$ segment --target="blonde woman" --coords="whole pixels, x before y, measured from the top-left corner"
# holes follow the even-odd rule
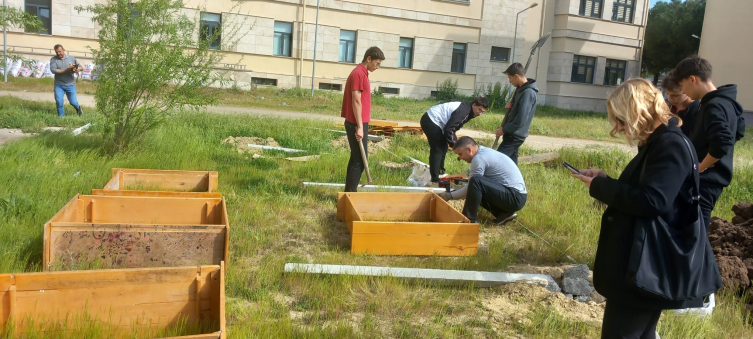
[[[602,338],[654,338],[656,326],[662,309],[675,309],[702,306],[702,297],[681,301],[656,298],[639,289],[630,281],[629,264],[631,253],[637,241],[634,236],[640,220],[663,219],[669,228],[681,229],[689,224],[686,215],[699,217],[700,213],[693,201],[695,182],[694,165],[698,164],[691,153],[692,147],[685,141],[680,128],[682,120],[671,113],[659,90],[645,79],[630,79],[619,86],[607,99],[608,120],[612,127],[611,135],[623,134],[629,143],[638,146],[638,154],[631,160],[618,179],[611,178],[601,169],[587,169],[572,175],[583,181],[589,188],[590,195],[608,205],[602,217],[600,234],[594,267],[594,285],[597,291],[607,299],[602,330]],[[652,239],[644,238],[648,244]]]

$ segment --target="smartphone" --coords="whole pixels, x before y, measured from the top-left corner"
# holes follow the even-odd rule
[[[576,174],[580,174],[579,170],[574,167],[566,162],[563,161],[562,165],[573,173]]]

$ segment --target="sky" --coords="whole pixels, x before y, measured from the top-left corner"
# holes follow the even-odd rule
[[[662,2],[666,0],[650,0],[650,6],[651,8],[658,2]]]

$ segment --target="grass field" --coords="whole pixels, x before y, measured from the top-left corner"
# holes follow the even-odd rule
[[[521,168],[529,190],[529,202],[520,214],[520,222],[557,246],[556,251],[515,225],[496,227],[489,224],[490,214],[481,214],[481,245],[477,256],[457,258],[350,255],[347,227],[336,220],[335,191],[303,189],[301,181],[343,182],[349,152],[329,144],[340,135],[311,128],[329,128],[331,123],[305,120],[288,120],[232,115],[209,115],[190,112],[178,113],[162,126],[148,133],[145,142],[130,152],[109,158],[102,155],[97,114],[57,119],[47,105],[4,97],[0,99],[0,127],[20,128],[41,134],[0,147],[0,258],[0,272],[41,271],[43,224],[78,192],[86,194],[108,182],[111,167],[220,171],[220,190],[227,199],[231,229],[230,260],[227,282],[229,334],[231,338],[312,337],[416,338],[493,337],[516,336],[542,338],[579,337],[599,337],[599,323],[568,318],[545,302],[517,315],[502,316],[490,310],[487,301],[509,295],[504,288],[486,289],[440,287],[388,278],[338,277],[282,274],[285,262],[366,265],[492,271],[503,271],[512,263],[551,265],[567,262],[559,250],[564,251],[582,263],[593,264],[602,208],[590,198],[584,185],[555,164],[526,165]],[[712,318],[704,320],[665,314],[658,329],[663,338],[737,338],[753,336],[742,297],[722,295]],[[732,202],[753,200],[753,143],[750,136],[738,143],[734,183],[723,194],[714,214],[729,219]],[[273,137],[281,146],[306,150],[306,154],[322,154],[319,159],[307,162],[291,162],[283,159],[287,154],[266,151],[263,158],[254,159],[220,142],[228,136]],[[615,149],[588,150],[564,149],[559,155],[578,168],[599,167],[616,177],[631,157]],[[402,161],[381,150],[370,157],[373,175],[384,185],[403,185],[410,169],[390,169],[377,164],[381,161]],[[392,140],[390,150],[401,156],[410,155],[426,162],[428,155],[426,142],[417,137],[399,135]],[[41,132],[42,127],[54,125],[79,126],[87,122],[95,122],[89,133],[75,137],[65,132]],[[469,166],[448,156],[448,173],[464,173]],[[532,153],[524,147],[521,155]]]

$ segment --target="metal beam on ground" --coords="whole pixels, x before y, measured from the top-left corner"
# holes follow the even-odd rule
[[[423,187],[401,186],[392,186],[370,185],[366,185],[358,188],[359,192],[373,192],[377,191],[392,192],[409,192],[416,193],[429,192],[434,191],[439,192],[443,190],[442,188],[434,187]],[[325,183],[307,182],[303,182],[303,187],[328,187],[333,188],[344,189],[345,185],[337,183]]]

